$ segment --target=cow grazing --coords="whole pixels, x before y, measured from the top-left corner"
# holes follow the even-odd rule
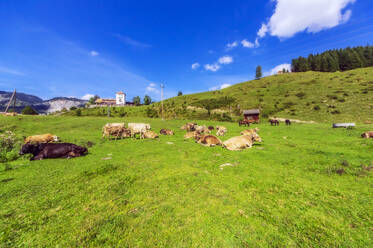
[[[279,126],[280,124],[278,120],[276,119],[269,119],[269,124],[270,122],[271,126],[276,125],[274,126]]]
[[[135,134],[140,134],[140,139],[143,139],[144,137],[144,133],[148,130],[150,130],[150,124],[140,123],[128,123],[128,129],[129,129],[131,133],[131,137],[135,137],[137,135]]]
[[[213,135],[207,134],[201,134],[203,135],[196,136],[196,142],[202,145],[207,146],[211,146],[209,147],[221,145],[222,144],[221,140]]]
[[[250,129],[242,131],[240,134],[243,135],[251,135],[258,132],[259,130],[259,128],[253,128],[255,129]]]
[[[24,142],[25,144],[28,143],[37,144],[41,143],[58,142],[59,140],[59,139],[56,135],[48,134],[43,134],[41,135],[36,135],[27,137]]]
[[[245,125],[243,126],[250,126],[250,122],[246,120],[241,120],[238,122],[239,126]]]
[[[233,137],[223,142],[223,147],[229,150],[240,150],[248,148],[251,148],[254,142],[261,142],[261,139],[259,135],[255,133],[250,135],[245,135]]]
[[[227,128],[222,126],[216,126],[217,131],[216,134],[218,136],[224,136],[227,131]]]
[[[168,129],[161,129],[160,132],[160,134],[165,135],[174,135],[174,132],[172,130]]]
[[[150,130],[146,130],[148,131],[145,131],[144,136],[144,138],[149,139],[154,139],[159,138],[159,135],[156,133]]]
[[[286,119],[285,122],[286,125],[291,125],[291,121],[288,119]]]
[[[119,138],[130,137],[131,135],[130,130],[125,128],[124,126],[118,125],[105,125],[102,129],[102,134],[103,132],[102,138],[113,136],[115,136],[115,139]]]
[[[40,160],[50,158],[69,158],[83,156],[88,152],[87,148],[79,146],[69,143],[52,143],[32,144],[28,143],[23,145],[19,153],[21,155],[28,154],[26,153],[30,153],[34,156],[29,160]]]
[[[363,138],[373,138],[373,131],[369,131],[364,133],[360,136]]]

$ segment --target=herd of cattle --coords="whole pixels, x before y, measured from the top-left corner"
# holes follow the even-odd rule
[[[211,126],[199,125],[196,123],[187,123],[180,128],[186,131],[183,139],[193,139],[199,144],[206,146],[221,146],[229,150],[240,150],[253,147],[254,142],[262,142],[262,140],[258,133],[259,128],[249,129],[242,131],[239,136],[232,137],[223,142],[218,137],[224,136],[227,132],[227,128],[222,126]],[[61,141],[57,136],[50,134],[44,134],[42,135],[36,135],[27,137],[20,151],[20,155],[28,154],[28,153],[32,154],[31,160],[40,160],[48,158],[70,158],[82,156],[87,154],[88,150],[87,148],[70,143],[53,143]],[[154,139],[159,138],[159,135],[155,132],[151,130],[150,124],[142,123],[128,123],[127,128],[125,123],[108,123],[102,127],[102,138],[113,137],[116,139],[120,138],[135,137],[139,136],[140,139]],[[161,129],[159,134],[164,135],[174,135],[173,131],[169,129]],[[361,135],[362,138],[373,138],[373,131],[366,132]],[[210,134],[216,129],[216,135]]]

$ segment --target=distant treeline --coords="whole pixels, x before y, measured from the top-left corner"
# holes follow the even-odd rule
[[[373,46],[358,46],[358,47],[330,50],[324,52],[320,54],[310,54],[307,58],[301,57],[292,60],[292,72],[318,71],[327,72],[344,71],[353,69],[366,67],[373,66]]]

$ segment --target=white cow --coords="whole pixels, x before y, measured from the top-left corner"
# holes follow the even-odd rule
[[[140,123],[128,123],[128,129],[130,129],[131,133],[131,137],[135,137],[138,132],[140,135],[140,139],[144,139],[144,135],[147,130],[150,130],[150,124]]]

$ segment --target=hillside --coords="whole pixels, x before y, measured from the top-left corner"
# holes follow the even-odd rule
[[[309,72],[291,73],[266,77],[259,80],[253,80],[237,84],[225,89],[176,97],[166,100],[165,104],[167,108],[179,108],[183,105],[190,106],[201,99],[218,98],[227,96],[235,98],[235,102],[231,112],[237,112],[236,107],[241,110],[255,108],[260,108],[264,117],[269,116],[273,116],[306,120],[312,120],[321,122],[336,121],[354,121],[358,122],[373,121],[373,67],[371,67],[343,72],[336,72],[332,73],[322,72]],[[156,103],[154,108],[159,110],[159,103]]]

